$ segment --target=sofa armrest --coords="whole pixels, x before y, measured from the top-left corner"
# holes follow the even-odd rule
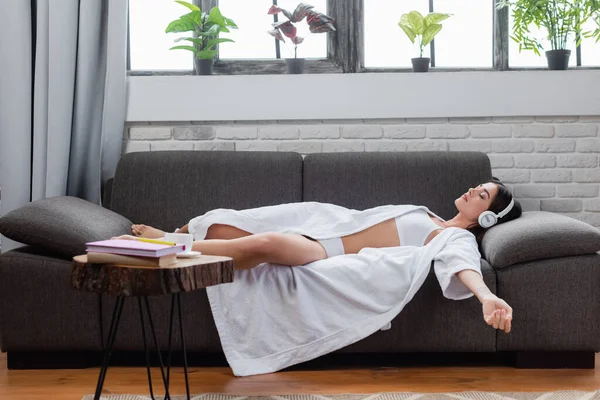
[[[490,228],[484,236],[481,245],[482,255],[496,270],[516,264],[535,260],[595,253],[600,251],[600,230],[584,222],[559,214],[541,211],[524,212],[520,218]]]

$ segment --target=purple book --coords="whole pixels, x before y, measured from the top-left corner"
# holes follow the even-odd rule
[[[113,239],[86,243],[86,251],[91,252],[108,253],[147,257],[160,257],[181,252],[185,250],[185,245],[181,244],[172,245],[158,244],[132,240]]]

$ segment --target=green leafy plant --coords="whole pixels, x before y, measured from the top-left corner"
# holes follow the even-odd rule
[[[598,43],[600,40],[600,12],[597,12],[593,19],[596,23],[596,27],[594,31],[585,32],[583,33],[584,37],[589,38],[596,38],[595,42]]]
[[[415,43],[415,39],[419,37],[419,43],[420,57],[423,57],[423,50],[434,38],[442,29],[440,22],[452,16],[452,14],[438,13],[429,13],[426,17],[417,11],[411,11],[408,13],[402,15],[399,23],[398,24],[406,34],[413,44]]]
[[[196,5],[180,0],[175,1],[191,10],[192,11],[169,23],[165,31],[167,33],[178,33],[191,31],[194,37],[182,37],[175,40],[175,42],[188,41],[192,45],[178,45],[171,48],[171,50],[187,50],[193,52],[198,59],[211,59],[215,57],[218,51],[216,47],[218,44],[226,42],[235,42],[231,39],[218,37],[221,32],[230,32],[230,29],[236,29],[238,28],[234,21],[223,16],[218,7],[213,7],[208,13],[204,12]]]
[[[551,50],[562,50],[567,49],[569,39],[576,37],[576,45],[579,45],[583,37],[596,39],[597,43],[600,39],[600,27],[594,31],[582,32],[582,25],[591,19],[600,22],[600,0],[501,0],[497,6],[498,10],[510,6],[513,18],[513,32],[510,38],[519,44],[519,51],[530,50],[539,55],[544,48],[540,40],[532,34],[531,29],[534,25],[538,29],[544,27],[548,35],[544,38],[550,42]]]

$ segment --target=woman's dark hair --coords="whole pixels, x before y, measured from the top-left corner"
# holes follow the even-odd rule
[[[498,187],[498,192],[492,201],[488,210],[497,214],[503,211],[509,204],[513,196],[509,189],[497,178],[494,177],[486,183],[495,183]],[[513,220],[521,216],[522,212],[521,204],[515,199],[512,209],[503,217],[498,219],[497,225]],[[480,244],[487,229],[480,226],[479,224],[475,226],[468,229],[468,230],[475,235],[478,243]]]

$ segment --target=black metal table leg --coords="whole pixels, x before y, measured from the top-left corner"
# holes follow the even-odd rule
[[[186,389],[187,400],[190,400],[190,395],[188,375],[187,355],[184,336],[182,313],[181,304],[180,293],[172,294],[170,316],[169,331],[168,348],[167,371],[167,385],[170,379],[170,375],[172,352],[172,335],[174,318],[174,314],[175,302],[177,302],[178,314],[179,322],[180,336],[182,344],[183,355],[184,361],[184,374]]]
[[[153,322],[147,297],[144,297],[144,301],[148,315],[148,319],[150,324],[151,331],[160,365],[161,374],[163,381],[165,389],[165,395],[164,400],[170,400],[169,386],[169,382],[168,382],[165,374],[163,361],[156,333]]]
[[[186,389],[187,400],[190,400],[187,354],[184,335],[184,331],[183,314],[181,304],[181,298],[179,293],[172,295],[169,326],[167,369],[166,374],[155,329],[150,310],[149,303],[147,297],[138,297],[138,305],[146,363],[150,395],[151,399],[155,400],[151,375],[150,358],[150,352],[147,340],[144,312],[145,307],[150,326],[150,330],[158,356],[165,393],[164,400],[171,400],[169,389],[170,387],[170,373],[172,358],[172,338],[175,310],[175,303],[177,307],[180,335],[183,353],[184,369],[184,374]],[[125,297],[117,297],[111,320],[106,344],[103,343],[103,358],[94,398],[94,400],[100,400],[101,393],[110,361],[118,328],[123,308]]]
[[[113,347],[123,308],[125,297],[118,296],[116,300],[111,320],[107,342],[103,349],[103,358],[99,376],[94,397],[94,400],[100,400],[100,398],[108,367],[112,353]]]
[[[180,293],[175,294],[177,300],[178,306],[178,314],[180,326],[180,331],[182,347],[184,362],[184,373],[186,389],[187,400],[190,400],[190,394],[188,378],[187,359],[187,355],[184,336],[184,327],[182,313]]]
[[[150,361],[150,356],[149,349],[147,343],[145,325],[143,310],[142,301],[141,297],[138,297],[138,307],[139,309],[141,326],[144,349],[146,360],[146,365],[150,395],[152,400],[155,400],[153,392],[153,387],[151,374]]]
[[[172,337],[173,325],[174,313],[175,299],[175,295],[171,296],[170,320],[169,324],[168,347],[167,371],[167,386],[170,382],[170,374],[172,359]]]
[[[167,359],[167,383],[168,385],[171,374],[171,359],[173,332],[173,321],[175,313],[175,301],[177,301],[177,309],[179,320],[179,332],[181,339],[181,344],[183,351],[183,375],[185,379],[185,391],[187,396],[187,400],[190,400],[190,387],[188,377],[187,352],[185,346],[185,339],[183,335],[183,320],[181,308],[181,298],[179,293],[171,295],[171,314],[169,317],[169,351]]]

